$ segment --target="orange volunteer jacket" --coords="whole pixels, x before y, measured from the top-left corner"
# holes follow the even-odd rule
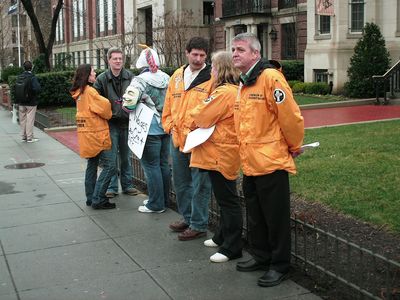
[[[293,97],[292,92],[286,80],[281,72],[271,67],[267,62],[259,61],[254,68],[246,82],[242,83],[239,89],[239,96],[236,101],[234,110],[235,126],[239,142],[239,150],[243,173],[248,176],[257,176],[272,173],[277,170],[285,170],[292,174],[296,173],[296,168],[291,153],[299,150],[302,144],[304,136],[304,122],[298,106]]]
[[[190,166],[210,170],[219,171],[226,179],[235,180],[238,176],[240,166],[239,147],[238,141],[236,136],[233,113],[233,109],[238,92],[238,86],[231,84],[225,84],[218,87],[211,93],[210,97],[206,99],[194,109],[190,114],[194,121],[196,127],[207,128],[216,125],[214,132],[206,142],[196,147],[192,150]]]
[[[80,157],[89,158],[97,156],[101,151],[111,149],[111,142],[108,123],[107,121],[111,118],[112,114],[110,101],[106,98],[102,96],[91,86],[87,85],[82,94],[79,89],[70,93],[76,102],[77,111],[76,116],[77,131]]]
[[[170,79],[163,110],[162,119],[162,124],[165,132],[172,135],[173,144],[182,151],[186,140],[187,135],[190,131],[190,127],[193,122],[193,120],[189,113],[190,111],[208,97],[212,89],[211,68],[208,64],[198,75],[187,90],[185,92],[183,75],[185,67],[189,67],[189,65],[185,65],[176,70]]]

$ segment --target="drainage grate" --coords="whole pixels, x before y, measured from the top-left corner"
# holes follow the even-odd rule
[[[8,165],[5,166],[6,169],[23,169],[34,168],[41,167],[45,165],[44,163],[30,162],[26,162],[28,163],[20,163]]]

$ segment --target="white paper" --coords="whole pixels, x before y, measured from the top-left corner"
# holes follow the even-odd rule
[[[140,159],[142,157],[145,144],[150,127],[151,123],[154,113],[152,110],[142,103],[139,103],[136,107],[135,111],[130,113],[129,120],[129,124],[128,145],[133,153]]]
[[[188,153],[190,150],[199,145],[203,143],[211,136],[215,129],[215,125],[209,128],[198,128],[190,132],[187,137],[185,145],[183,151],[184,153]]]
[[[312,143],[301,146],[301,149],[304,150],[318,147],[320,144],[319,142],[316,142]]]

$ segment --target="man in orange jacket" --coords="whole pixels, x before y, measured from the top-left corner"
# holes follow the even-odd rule
[[[208,204],[211,197],[211,183],[207,172],[202,171],[197,168],[189,168],[191,154],[181,152],[184,147],[187,135],[190,131],[193,119],[190,115],[190,111],[204,100],[208,98],[212,88],[211,72],[211,67],[205,63],[208,51],[208,43],[204,38],[198,37],[192,37],[186,45],[186,55],[189,63],[175,71],[170,80],[165,100],[162,117],[162,124],[165,132],[172,135],[171,155],[172,157],[172,172],[174,185],[177,201],[178,211],[184,217],[183,221],[177,221],[169,225],[170,229],[178,233],[178,239],[182,241],[190,240],[202,237],[206,235],[208,223]]]
[[[258,285],[268,287],[280,284],[287,276],[290,267],[291,247],[290,216],[289,173],[297,173],[293,158],[299,154],[304,135],[304,123],[299,108],[294,99],[290,88],[285,78],[275,65],[261,59],[260,53],[261,45],[255,34],[243,33],[236,36],[232,41],[233,63],[241,72],[241,83],[239,94],[234,109],[235,127],[239,142],[239,151],[243,173],[243,190],[246,202],[248,217],[250,251],[252,256],[250,260],[237,263],[237,270],[244,272],[254,271],[262,269],[267,271],[258,281]]]

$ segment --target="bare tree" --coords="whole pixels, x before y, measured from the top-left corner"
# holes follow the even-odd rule
[[[163,16],[156,19],[153,37],[153,42],[158,51],[164,58],[165,65],[170,66],[179,66],[184,64],[186,60],[185,53],[185,46],[190,37],[200,34],[199,26],[193,25],[193,12],[190,10],[184,10],[178,13],[176,12],[166,12]]]
[[[46,43],[44,36],[44,28],[40,25],[35,9],[34,3],[30,0],[20,0],[26,12],[30,19],[38,46],[40,54],[43,54],[45,62],[46,67],[49,71],[51,68],[50,60],[55,39],[57,21],[64,2],[63,0],[57,0],[56,4],[53,8],[53,13],[50,25],[50,29],[48,38]]]
[[[0,68],[3,69],[7,64],[7,57],[12,55],[8,52],[12,51],[9,48],[9,43],[11,39],[12,30],[11,29],[11,19],[7,20],[7,18],[11,18],[12,17],[7,14],[7,11],[9,7],[9,2],[5,1],[1,1],[0,4],[0,10],[1,14],[0,19]]]

